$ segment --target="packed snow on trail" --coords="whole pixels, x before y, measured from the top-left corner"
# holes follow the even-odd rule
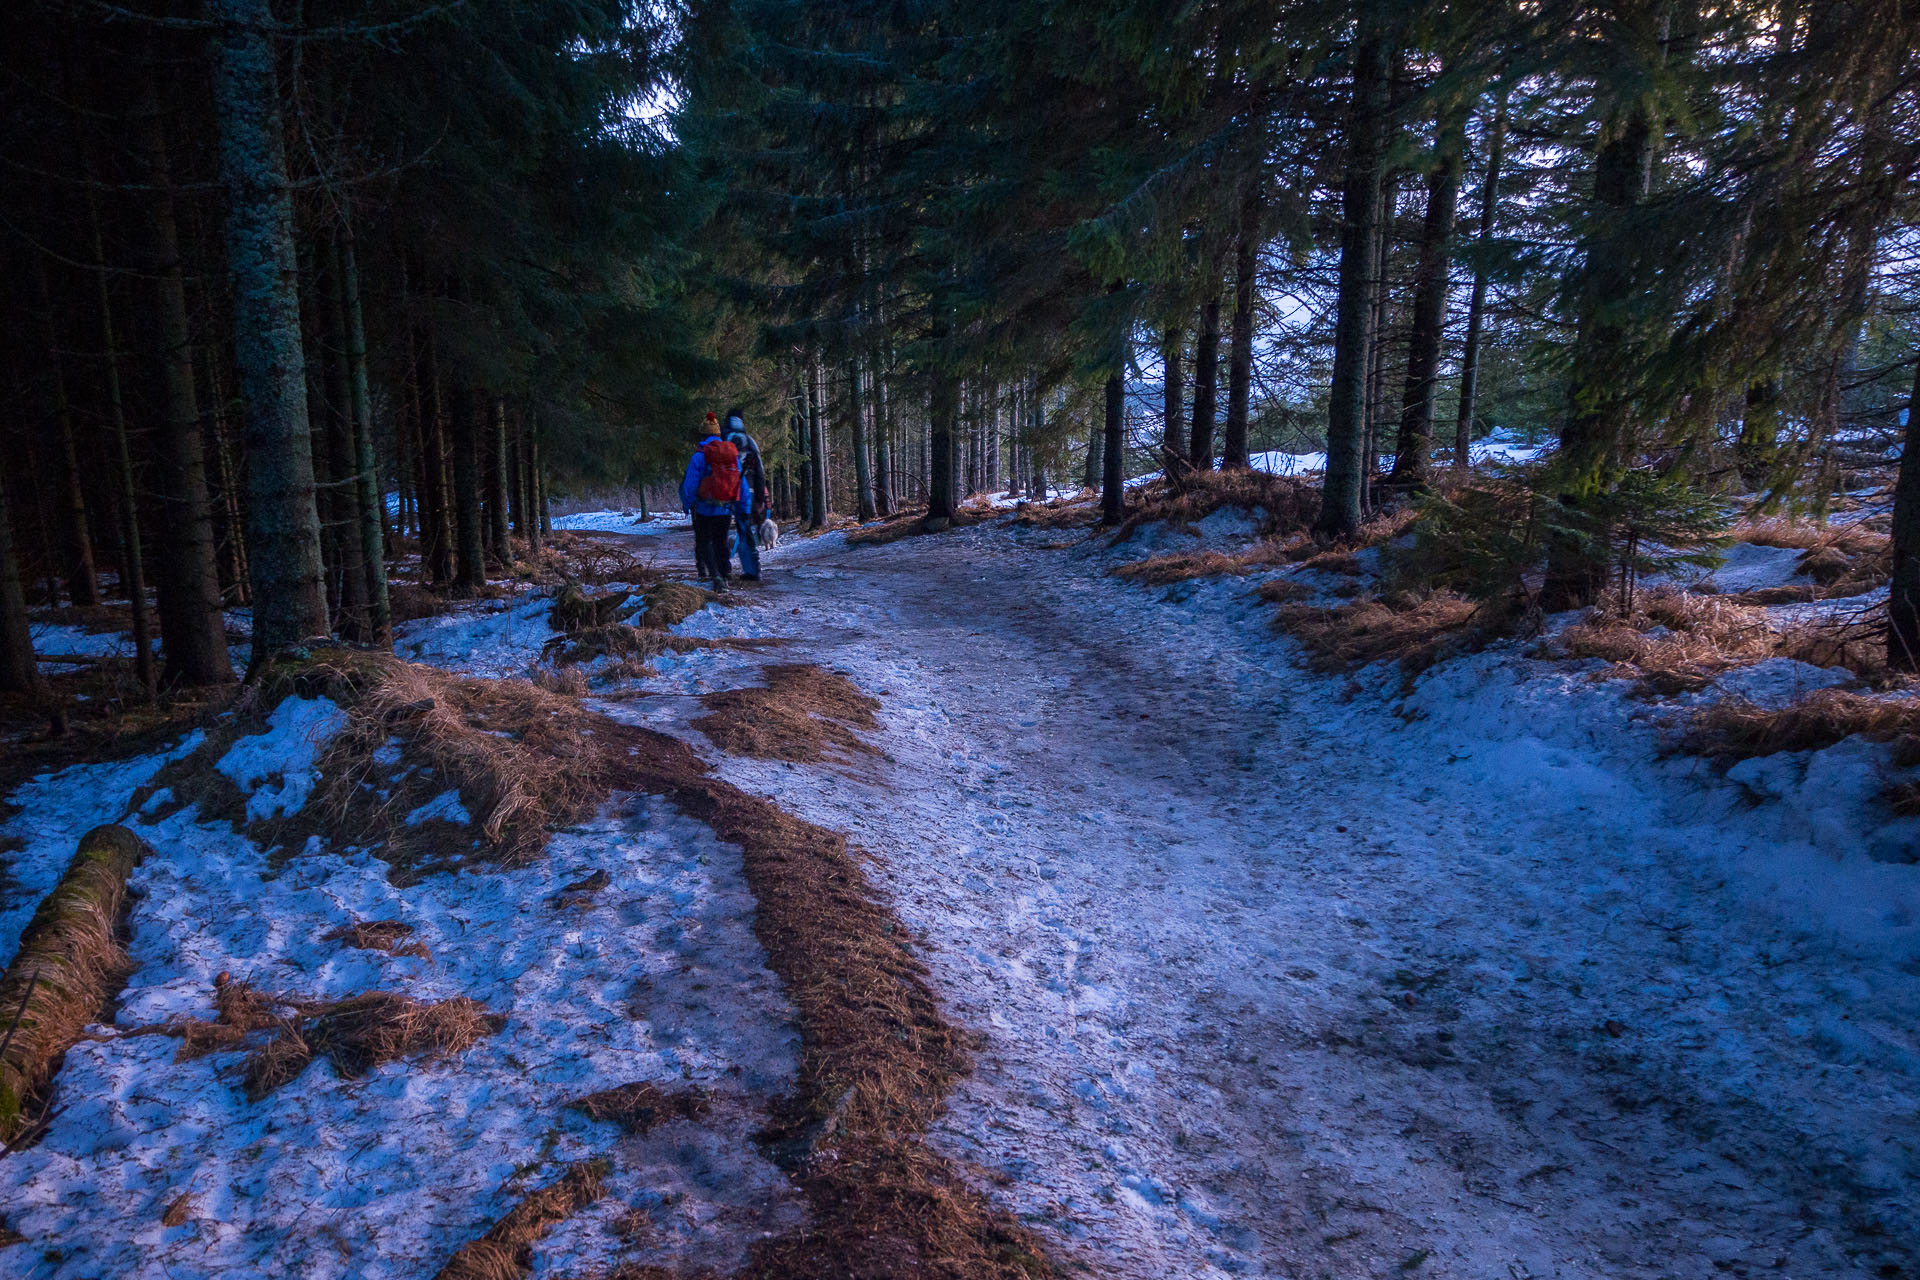
[[[1408,686],[1390,663],[1346,677],[1308,674],[1250,592],[1261,576],[1134,589],[1109,570],[1150,550],[1246,544],[1252,520],[1223,511],[1188,533],[1153,526],[1117,549],[1088,534],[980,528],[850,550],[837,535],[792,550],[760,615],[793,641],[777,658],[834,667],[884,703],[872,757],[829,766],[729,760],[727,775],[811,820],[845,829],[874,860],[906,923],[928,939],[936,986],[987,1042],[936,1141],[1096,1274],[1130,1277],[1382,1275],[1541,1277],[1874,1276],[1910,1273],[1920,1232],[1920,866],[1920,822],[1888,819],[1872,797],[1892,765],[1887,748],[1856,740],[1717,774],[1700,759],[1661,757],[1662,720],[1729,692],[1774,704],[1845,676],[1775,658],[1670,703],[1644,701],[1595,662],[1536,661],[1519,640],[1441,664]],[[686,654],[615,713],[687,735],[696,693],[757,681],[764,654]],[[1765,586],[1792,575],[1784,556],[1744,553],[1721,572]]]

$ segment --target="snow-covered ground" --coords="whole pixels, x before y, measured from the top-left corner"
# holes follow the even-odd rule
[[[583,512],[553,517],[551,522],[554,529],[581,532],[585,531],[653,535],[691,529],[691,518],[683,512],[654,512],[643,518],[637,510],[626,509]]]
[[[720,648],[659,657],[642,696],[588,704],[712,748],[690,726],[699,693],[756,681],[763,662],[815,661],[842,671],[884,703],[873,758],[821,767],[723,758],[728,779],[853,838],[916,937],[951,1015],[986,1038],[933,1141],[1069,1255],[1118,1280],[1397,1274],[1473,1278],[1905,1275],[1920,1264],[1920,865],[1920,822],[1885,822],[1871,802],[1888,750],[1856,742],[1714,772],[1698,760],[1658,757],[1659,722],[1686,707],[1639,700],[1595,664],[1537,661],[1517,642],[1443,664],[1405,688],[1398,670],[1311,676],[1240,578],[1133,589],[1108,573],[1121,557],[1246,539],[1252,520],[1223,511],[1193,535],[1149,528],[1127,544],[995,524],[853,549],[840,532],[781,546],[753,608],[703,610],[680,633],[785,637],[777,656]],[[0,1215],[33,1242],[0,1253],[20,1276],[423,1275],[566,1161],[611,1152],[615,1195],[559,1228],[534,1254],[537,1276],[590,1273],[616,1259],[733,1266],[746,1240],[799,1219],[792,1191],[743,1139],[794,1067],[789,1014],[755,943],[736,852],[656,800],[619,797],[523,871],[435,876],[398,890],[363,850],[311,850],[276,871],[247,840],[186,812],[135,824],[154,845],[131,921],[138,971],[113,1026],[70,1053],[60,1088],[73,1105],[38,1148],[6,1158]],[[211,1016],[211,976],[222,970],[277,991],[324,998],[370,989],[477,998],[510,1021],[454,1061],[397,1063],[348,1082],[323,1061],[258,1105],[244,1102],[234,1053],[175,1064],[173,1039],[121,1033],[171,1016]],[[0,909],[5,948],[87,825],[114,818],[158,760],[81,767],[22,787],[0,835],[22,841]],[[481,675],[524,671],[547,638],[544,598],[479,602],[403,629],[400,654]],[[706,1081],[722,1092],[713,1117],[626,1139],[561,1107],[567,1097],[635,1079]],[[334,720],[310,700],[224,762],[231,778],[281,759],[280,797]],[[1778,660],[1722,676],[1715,688],[1770,703],[1835,676]],[[321,936],[354,920],[405,919],[432,959],[350,950]],[[1752,548],[1716,575],[1725,591],[1786,581],[1795,555]],[[661,1234],[646,1258],[615,1248],[616,1218],[638,1206]],[[552,894],[597,867],[613,881],[584,912],[555,911]],[[198,1209],[181,1227],[159,1217],[185,1191]]]
[[[810,819],[845,829],[876,859],[903,918],[930,939],[936,985],[989,1043],[938,1137],[942,1147],[991,1172],[997,1193],[1105,1276],[1166,1277],[1413,1273],[1463,1277],[1861,1276],[1903,1274],[1915,1264],[1920,1162],[1920,868],[1887,861],[1915,848],[1914,823],[1880,823],[1870,800],[1886,751],[1857,742],[1720,778],[1700,761],[1657,758],[1657,709],[1586,664],[1535,662],[1513,644],[1441,666],[1403,698],[1398,670],[1370,669],[1353,680],[1303,674],[1240,579],[1131,590],[1106,574],[1119,552],[1034,550],[1059,538],[988,527],[849,551],[824,538],[797,551],[773,582],[793,659],[826,663],[883,699],[882,761],[853,768],[729,760],[727,775]],[[654,683],[660,693],[693,693],[755,679],[756,656],[699,652]],[[1778,662],[1724,678],[1725,687],[1772,698],[1832,675]],[[635,719],[684,729],[687,698],[621,703]]]
[[[1519,434],[1506,428],[1496,428],[1481,440],[1475,441],[1471,448],[1471,459],[1474,465],[1525,463],[1535,461],[1546,453],[1552,445],[1532,443]],[[1284,476],[1316,474],[1326,471],[1327,456],[1324,451],[1295,452],[1264,451],[1250,456],[1250,464],[1253,470]],[[1137,477],[1128,484],[1137,485],[1160,474],[1156,472],[1149,476]],[[1392,455],[1383,455],[1380,464],[1383,469],[1392,465]]]
[[[162,819],[164,790],[139,813],[123,815],[132,794],[201,740],[197,734],[164,756],[68,769],[18,788],[0,835],[20,842],[0,904],[0,945],[10,957],[31,908],[60,875],[81,832],[102,821],[125,820],[156,851],[135,874],[130,947],[138,965],[112,1022],[69,1051],[57,1082],[62,1111],[40,1144],[5,1158],[0,1217],[27,1242],[0,1250],[0,1272],[12,1277],[387,1277],[420,1280],[572,1160],[610,1157],[609,1196],[558,1227],[534,1251],[535,1276],[578,1275],[625,1262],[738,1266],[749,1243],[804,1217],[796,1190],[750,1143],[769,1097],[786,1088],[797,1063],[792,1014],[751,932],[754,904],[740,873],[739,853],[655,798],[616,795],[597,819],[556,835],[546,855],[524,869],[434,875],[399,888],[369,850],[317,846],[277,867],[247,838],[188,809]],[[400,1061],[345,1080],[324,1060],[257,1103],[240,1088],[241,1051],[176,1062],[177,1038],[128,1032],[177,1019],[213,1017],[214,978],[221,973],[288,997],[330,1000],[377,989],[432,1001],[464,995],[507,1017],[504,1028],[448,1060]],[[296,809],[313,783],[315,761],[345,717],[327,700],[286,699],[260,734],[240,738],[214,766],[251,793],[251,817]],[[712,1114],[630,1137],[565,1107],[571,1098],[637,1081],[712,1089]],[[325,935],[360,921],[407,923],[426,957],[356,949]],[[563,902],[560,891],[600,871],[609,881],[588,904]]]

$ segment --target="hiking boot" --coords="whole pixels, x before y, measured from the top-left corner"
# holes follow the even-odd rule
[[[715,578],[713,589],[716,594],[726,594],[728,591],[728,580],[725,578]]]

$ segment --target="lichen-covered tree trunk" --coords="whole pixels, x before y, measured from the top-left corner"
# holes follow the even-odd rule
[[[118,935],[128,877],[148,850],[142,841],[123,826],[102,826],[85,833],[65,874],[38,907],[21,934],[18,952],[0,980],[0,1039],[6,1039],[0,1058],[0,1139],[12,1140],[34,1123],[29,1104],[43,1094],[62,1056],[79,1038],[87,1024],[102,1019],[133,967]]]
[[[1427,201],[1414,276],[1414,295],[1408,345],[1406,380],[1391,477],[1396,484],[1406,488],[1419,488],[1427,484],[1432,447],[1439,368],[1443,348],[1465,119],[1463,109],[1443,109],[1436,123],[1436,155],[1427,176]]]
[[[220,26],[213,82],[220,137],[221,172],[227,198],[227,256],[234,292],[235,345],[246,426],[248,551],[253,604],[253,661],[256,666],[276,652],[326,634],[328,623],[314,486],[290,194],[288,188],[278,73],[269,32],[275,21],[269,0],[208,0],[208,13]]]
[[[144,220],[154,305],[151,334],[162,373],[164,412],[156,448],[156,576],[159,621],[165,660],[164,678],[169,685],[207,686],[232,681],[233,673],[227,650],[210,506],[190,322],[166,141],[160,125],[158,96],[148,84],[138,114],[144,162],[153,190],[144,195]]]
[[[4,480],[0,480],[0,691],[15,693],[40,693],[43,687],[32,646],[26,601],[14,539]]]
[[[1217,406],[1218,355],[1221,333],[1221,303],[1218,295],[1219,280],[1209,279],[1213,291],[1201,309],[1200,325],[1195,354],[1193,408],[1187,459],[1196,470],[1209,471],[1214,465],[1214,435]]]
[[[1366,472],[1367,388],[1375,296],[1379,274],[1377,222],[1384,171],[1391,50],[1382,32],[1366,29],[1354,49],[1335,329],[1335,349],[1329,403],[1326,477],[1315,532],[1327,538],[1349,537],[1359,528]]]

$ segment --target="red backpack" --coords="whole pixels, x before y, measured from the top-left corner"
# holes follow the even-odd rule
[[[714,438],[698,446],[707,461],[707,474],[700,480],[696,496],[701,500],[714,503],[733,503],[739,501],[741,494],[741,476],[738,451],[735,445],[724,440]]]

